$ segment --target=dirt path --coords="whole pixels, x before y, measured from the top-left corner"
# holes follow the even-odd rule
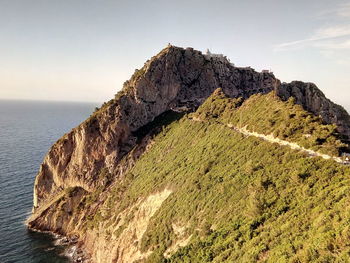
[[[310,156],[316,157],[320,157],[327,160],[333,160],[337,162],[338,163],[349,165],[348,163],[344,162],[342,158],[340,157],[332,156],[325,154],[320,153],[303,147],[295,143],[283,140],[275,137],[271,134],[269,135],[261,134],[256,132],[252,132],[247,130],[246,126],[242,128],[235,127],[233,124],[224,124],[220,122],[217,122],[224,125],[225,125],[231,129],[232,129],[246,136],[253,136],[264,140],[273,143],[277,143],[280,145],[287,146],[291,148],[291,149],[298,150]],[[192,120],[202,122],[200,121],[204,121],[197,117],[193,117]]]
[[[295,143],[283,140],[275,137],[271,134],[269,135],[261,134],[256,132],[252,132],[247,130],[246,127],[240,128],[236,127],[231,124],[226,125],[232,129],[247,136],[253,136],[264,140],[273,143],[277,143],[280,145],[287,146],[291,148],[291,149],[298,150],[310,156],[316,156],[321,157],[328,160],[330,159],[336,161],[336,162],[344,164],[344,162],[341,157],[336,157],[314,151],[310,149],[307,149]]]

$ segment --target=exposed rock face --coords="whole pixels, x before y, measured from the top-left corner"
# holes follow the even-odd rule
[[[166,189],[161,192],[149,196],[144,200],[140,200],[132,206],[121,212],[115,220],[117,224],[113,226],[103,224],[99,227],[102,228],[99,233],[103,233],[107,228],[112,233],[116,230],[121,228],[127,219],[127,218],[132,216],[133,219],[128,222],[126,227],[122,232],[118,238],[114,240],[113,233],[111,236],[112,242],[106,242],[107,237],[103,235],[99,235],[98,238],[94,237],[90,238],[87,245],[91,247],[90,250],[94,252],[95,262],[119,262],[117,263],[141,262],[150,255],[153,251],[141,252],[140,246],[142,237],[146,231],[151,218],[173,191]],[[109,253],[105,253],[106,249]]]
[[[35,181],[34,192],[34,217],[28,222],[29,226],[43,230],[59,231],[64,235],[75,229],[77,222],[82,222],[83,214],[76,220],[62,216],[57,221],[58,215],[43,208],[66,188],[73,187],[79,188],[77,200],[86,192],[91,192],[106,182],[100,178],[100,172],[102,168],[107,168],[110,174],[115,178],[123,174],[133,164],[133,158],[138,158],[147,147],[148,140],[141,147],[135,132],[161,114],[169,110],[176,110],[183,109],[192,110],[197,107],[218,88],[222,89],[224,93],[230,97],[240,97],[247,98],[253,94],[260,93],[266,93],[275,90],[281,98],[286,99],[292,96],[307,110],[315,114],[322,116],[325,122],[337,124],[340,132],[346,135],[350,135],[350,118],[344,109],[328,100],[315,85],[301,82],[293,82],[289,84],[283,84],[270,73],[259,73],[250,68],[239,68],[234,66],[227,60],[203,55],[200,51],[169,46],[147,62],[141,70],[136,71],[130,80],[125,83],[122,91],[117,94],[116,98],[105,104],[88,119],[63,137],[54,144],[45,158]],[[131,152],[136,145],[139,149],[136,155]],[[126,155],[129,161],[125,164],[120,162]],[[57,217],[50,221],[47,217]],[[70,220],[70,225],[66,224],[65,220]],[[71,204],[64,208],[69,210]],[[41,220],[41,215],[46,220]]]
[[[45,158],[35,182],[34,203],[34,208],[40,206],[41,202],[57,190],[62,188],[78,186],[88,191],[92,191],[98,183],[98,173],[102,167],[107,167],[112,174],[120,159],[135,145],[136,139],[131,133],[153,120],[158,115],[168,110],[184,106],[191,108],[199,106],[213,91],[219,87],[229,96],[246,98],[258,92],[267,93],[278,87],[280,83],[271,73],[259,73],[250,68],[237,68],[233,66],[226,60],[222,61],[215,58],[206,57],[202,53],[191,48],[184,49],[176,47],[168,47],[147,62],[143,68],[135,73],[131,79],[125,83],[123,90],[111,101],[94,114],[86,121],[59,140],[51,149]]]
[[[325,95],[317,88],[315,84],[311,83],[306,83],[299,81],[294,81],[290,83],[282,83],[277,89],[277,95],[283,99],[287,99],[290,97],[294,97],[297,103],[301,105],[308,111],[316,115],[320,115],[326,123],[332,123],[337,125],[339,132],[350,137],[350,116],[343,107],[334,103],[325,97]]]

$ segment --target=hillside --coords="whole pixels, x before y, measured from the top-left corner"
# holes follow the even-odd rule
[[[272,134],[274,137],[296,143],[304,148],[327,154],[334,156],[338,156],[341,152],[346,150],[347,145],[341,142],[342,136],[337,130],[337,126],[333,124],[325,124],[321,118],[305,111],[301,106],[295,103],[295,100],[292,96],[287,102],[283,102],[273,91],[266,95],[259,94],[253,95],[247,100],[243,102],[242,98],[236,99],[229,98],[220,90],[216,90],[213,96],[209,97],[200,107],[195,115],[198,119],[215,119],[227,125],[243,128],[263,134]]]
[[[281,91],[286,84],[282,84],[270,73],[258,73],[249,68],[236,68],[227,61],[209,58],[194,50],[168,47],[152,59],[128,81],[116,98],[105,104],[86,121],[58,141],[47,155],[36,179],[33,214],[28,221],[28,226],[33,229],[50,231],[69,236],[84,253],[75,255],[92,262],[349,262],[348,213],[350,167],[331,159],[327,160],[299,149],[305,149],[335,158],[348,149],[346,142],[350,118],[341,107],[331,102],[311,84],[294,83],[285,91]],[[268,136],[286,144],[275,143],[253,134]],[[296,89],[307,89],[294,97]],[[315,116],[315,111],[321,108],[330,110],[320,112]],[[297,144],[299,148],[288,146]]]

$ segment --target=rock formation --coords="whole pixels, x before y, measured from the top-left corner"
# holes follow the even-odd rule
[[[35,182],[34,201],[34,208],[38,207],[43,200],[58,189],[77,186],[91,192],[98,183],[98,173],[102,167],[107,167],[113,174],[119,160],[135,145],[136,139],[132,133],[151,121],[157,116],[168,110],[180,108],[186,108],[190,110],[199,106],[213,91],[219,87],[230,97],[240,97],[247,98],[254,93],[267,93],[277,88],[281,83],[270,73],[259,73],[250,68],[237,68],[231,65],[229,61],[223,62],[214,57],[206,57],[202,53],[191,48],[186,49],[170,46],[163,50],[156,56],[146,62],[143,68],[136,71],[130,80],[125,83],[122,91],[117,94],[116,98],[107,103],[86,121],[61,138],[50,150],[45,158]]]
[[[294,81],[290,83],[282,83],[277,89],[277,95],[283,99],[287,99],[290,97],[294,97],[297,103],[301,105],[308,111],[316,115],[320,115],[326,123],[332,123],[337,125],[339,132],[349,137],[350,135],[350,119],[348,114],[345,109],[341,106],[334,103],[325,97],[322,91],[317,88],[315,84],[311,83],[306,83],[299,81]]]
[[[45,226],[45,222],[39,219],[49,201],[66,189],[78,187],[79,196],[86,192],[92,192],[99,187],[108,183],[108,179],[101,180],[101,170],[106,168],[115,180],[123,174],[146,148],[149,141],[145,140],[142,148],[136,135],[138,130],[154,120],[159,115],[169,110],[180,111],[193,111],[219,87],[228,97],[241,97],[245,99],[256,93],[266,93],[275,90],[277,95],[284,99],[292,97],[307,110],[322,117],[325,122],[337,124],[340,132],[345,136],[350,136],[350,117],[342,107],[328,100],[320,90],[313,84],[300,82],[282,83],[270,72],[259,73],[250,68],[241,68],[233,66],[228,60],[207,56],[191,48],[183,48],[168,46],[157,55],[146,62],[142,69],[136,71],[129,81],[125,82],[122,90],[112,99],[95,112],[84,122],[65,135],[54,144],[46,156],[35,181],[34,192],[34,216],[29,221],[29,227],[55,231],[60,228],[65,235],[68,230],[62,223],[59,228],[56,223],[52,222]],[[130,164],[121,163],[122,157],[129,157]],[[132,150],[138,147],[139,151],[136,155]]]

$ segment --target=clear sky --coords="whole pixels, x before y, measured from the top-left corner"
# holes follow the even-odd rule
[[[136,68],[140,68],[146,60],[160,51],[169,42],[177,46],[192,47],[203,51],[207,48],[216,53],[223,53],[238,66],[251,66],[258,70],[271,69],[281,81],[303,80],[316,83],[328,97],[350,110],[350,0],[216,0],[189,0],[115,1],[91,0],[0,0],[0,98],[15,99],[59,100],[103,102],[111,98],[122,87],[122,83],[129,78]]]

